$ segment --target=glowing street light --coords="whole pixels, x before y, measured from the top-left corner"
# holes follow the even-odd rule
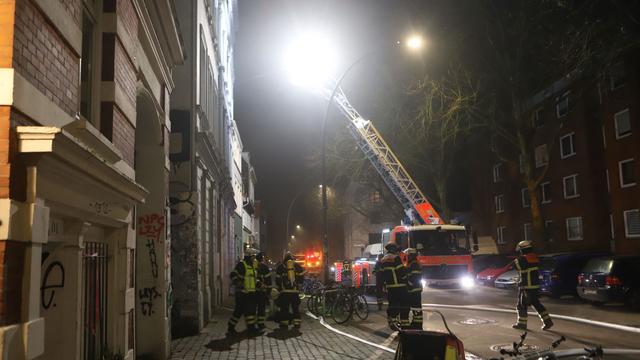
[[[294,237],[296,236],[292,235],[289,237],[293,240],[296,238]]]
[[[422,37],[418,35],[413,35],[407,39],[406,44],[407,47],[412,50],[417,50],[422,49],[424,45],[424,41]]]
[[[299,230],[301,230],[302,226],[301,228],[301,225],[296,225],[296,229]]]

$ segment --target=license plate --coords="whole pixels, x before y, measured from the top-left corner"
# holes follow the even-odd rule
[[[597,290],[593,289],[584,289],[583,293],[588,295],[592,295],[597,294]]]

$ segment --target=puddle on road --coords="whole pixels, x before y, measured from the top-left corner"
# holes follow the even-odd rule
[[[497,321],[489,319],[477,318],[469,318],[458,321],[459,324],[464,325],[482,325],[493,324],[497,323]]]

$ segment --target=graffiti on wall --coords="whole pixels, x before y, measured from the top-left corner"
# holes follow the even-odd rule
[[[139,217],[138,222],[138,235],[145,239],[145,245],[148,251],[148,255],[151,269],[151,273],[154,278],[158,278],[158,267],[156,249],[156,242],[160,242],[162,237],[161,236],[165,230],[165,216],[162,214],[157,214],[153,213],[151,214],[147,214]]]
[[[61,262],[57,261],[52,261],[47,267],[43,273],[42,282],[40,290],[41,300],[41,304],[44,309],[49,309],[51,306],[56,307],[55,299],[56,289],[60,289],[64,287],[65,283],[65,269]]]
[[[159,297],[160,297],[160,293],[157,291],[155,286],[153,287],[148,287],[140,289],[139,288],[138,295],[140,303],[140,307],[143,315],[147,316],[151,316],[155,311],[153,308],[154,300]]]

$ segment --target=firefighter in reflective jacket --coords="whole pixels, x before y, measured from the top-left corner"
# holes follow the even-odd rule
[[[301,324],[301,318],[299,310],[300,301],[299,294],[299,290],[304,280],[304,270],[301,265],[295,262],[292,253],[286,253],[284,257],[283,262],[279,264],[276,270],[276,284],[280,294],[276,302],[278,308],[278,312],[276,318],[280,325],[280,329],[288,329],[289,324],[293,324],[294,328],[299,329]]]
[[[235,305],[233,313],[228,323],[227,335],[232,335],[236,333],[235,327],[241,317],[244,316],[246,322],[247,330],[251,333],[257,332],[256,327],[256,270],[254,267],[254,257],[257,251],[250,248],[245,250],[245,257],[236,266],[229,276],[235,286]]]
[[[409,328],[409,312],[407,286],[407,275],[405,266],[402,263],[398,251],[397,245],[393,243],[388,243],[385,248],[389,252],[382,258],[382,277],[383,283],[387,291],[388,303],[387,314],[387,318],[390,328],[395,331],[399,316],[399,324],[401,328]]]
[[[384,286],[382,278],[382,262],[383,254],[378,254],[377,259],[372,272],[375,276],[376,282],[376,298],[378,310],[382,310],[382,307],[384,298],[383,289],[384,291]]]
[[[420,265],[417,259],[417,250],[412,248],[407,248],[405,251],[408,260],[407,269],[408,273],[407,280],[408,302],[412,315],[411,328],[414,329],[422,330],[423,316],[421,299],[422,289],[422,274]]]
[[[554,325],[545,307],[539,302],[539,261],[538,257],[533,251],[532,243],[529,241],[522,241],[517,244],[516,250],[519,254],[514,261],[514,263],[520,279],[519,283],[517,309],[518,315],[518,322],[511,327],[522,330],[527,330],[527,311],[530,304],[538,313],[543,323],[542,330],[548,330]]]
[[[264,254],[261,252],[256,255],[255,264],[257,278],[256,287],[257,317],[257,325],[260,330],[265,329],[265,321],[266,317],[265,314],[266,306],[269,300],[269,295],[271,291],[272,284],[271,275],[271,271],[268,266],[264,262]]]

